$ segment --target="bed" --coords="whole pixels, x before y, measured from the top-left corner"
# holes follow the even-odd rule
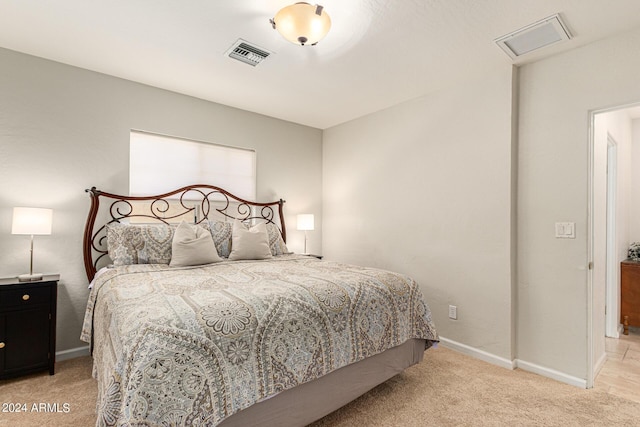
[[[288,252],[282,200],[262,204],[244,200],[216,186],[194,185],[156,196],[133,197],[107,193],[94,188],[87,190],[92,201],[84,231],[84,263],[91,286],[81,339],[90,343],[94,362],[93,373],[98,383],[97,425],[266,426],[303,426],[324,416],[421,360],[425,351],[439,340],[427,305],[415,281],[398,273],[322,260]]]

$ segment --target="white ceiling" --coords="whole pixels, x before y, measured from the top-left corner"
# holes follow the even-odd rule
[[[454,84],[458,81],[511,64],[511,59],[493,43],[493,39],[559,12],[574,37],[568,42],[547,48],[522,59],[529,62],[640,26],[640,0],[321,0],[333,23],[330,34],[316,46],[297,46],[286,41],[269,25],[269,20],[277,11],[294,0],[0,0],[0,46],[22,52],[294,122],[323,129]],[[226,57],[224,53],[239,37],[276,53],[255,68]]]

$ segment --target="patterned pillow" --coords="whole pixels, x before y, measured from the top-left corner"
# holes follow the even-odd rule
[[[107,244],[109,256],[112,260],[114,265],[145,264],[168,264],[171,259],[171,253],[172,241],[175,230],[175,226],[163,224],[135,225],[127,225],[116,223],[107,225]]]
[[[224,258],[228,258],[231,251],[232,233],[232,222],[214,221],[208,221],[208,226],[214,241],[218,255]]]
[[[279,229],[275,224],[271,223],[267,223],[266,225],[269,238],[269,245],[273,256],[286,254],[290,252],[289,251],[282,237],[281,233]]]
[[[232,248],[232,235],[233,221],[229,222],[217,221],[208,221],[209,228],[213,237],[214,242],[219,256],[226,258],[228,258]],[[273,256],[290,253],[283,239],[279,229],[274,223],[267,223],[266,226],[269,239],[269,247]],[[247,228],[248,228],[246,224],[242,223]]]

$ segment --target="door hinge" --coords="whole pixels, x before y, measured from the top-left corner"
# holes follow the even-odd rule
[[[593,262],[589,262],[588,265],[588,270],[592,270],[593,268]]]

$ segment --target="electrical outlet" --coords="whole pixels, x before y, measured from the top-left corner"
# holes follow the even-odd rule
[[[451,305],[449,305],[449,318],[455,320],[457,320],[457,306]]]

